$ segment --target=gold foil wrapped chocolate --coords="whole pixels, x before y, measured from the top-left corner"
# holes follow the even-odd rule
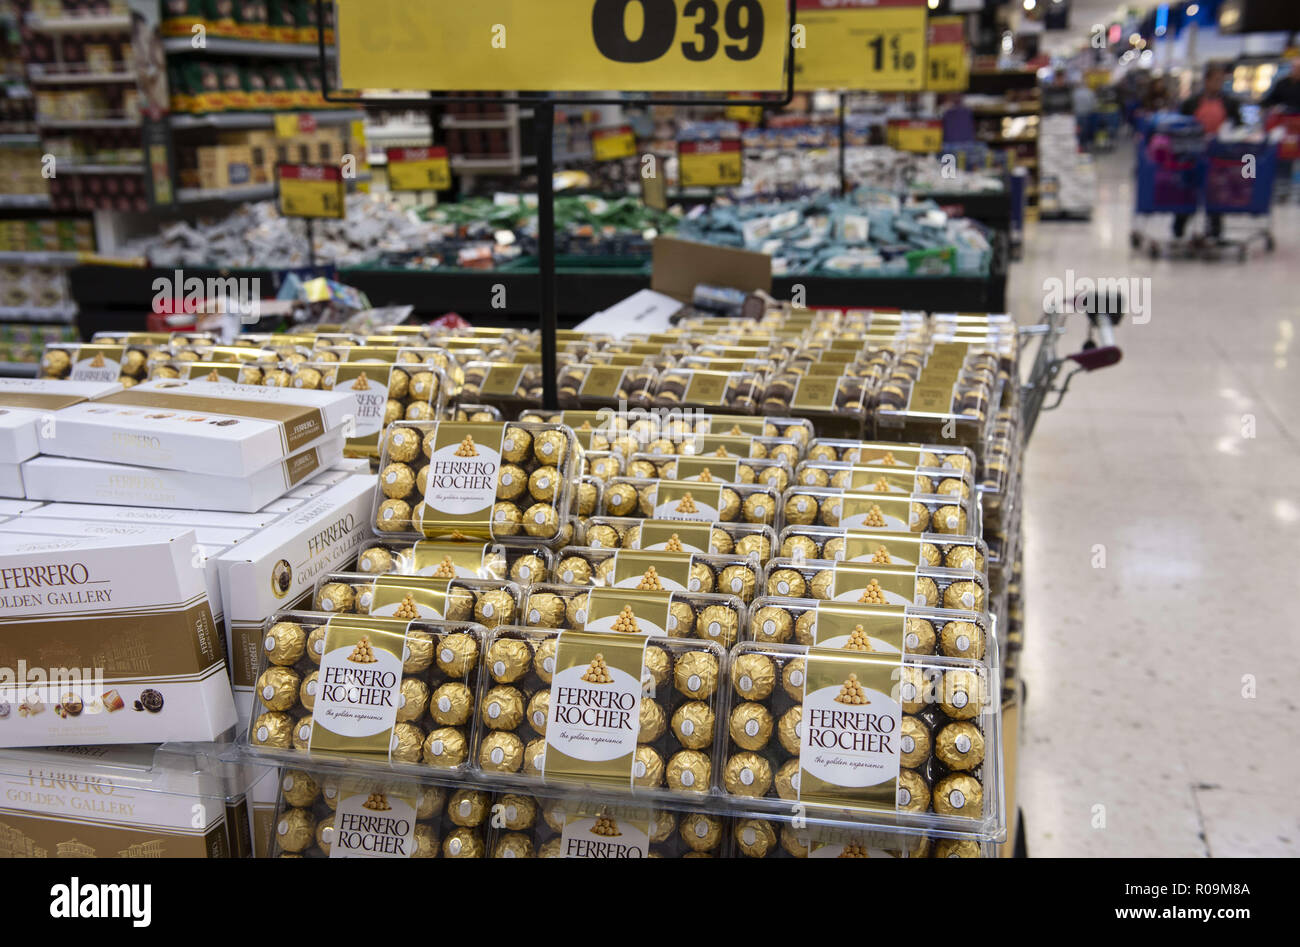
[[[954,773],[940,780],[934,787],[932,794],[932,802],[935,812],[943,815],[962,816],[977,818],[983,814],[983,787],[975,777],[965,773]]]
[[[763,797],[773,786],[773,775],[771,766],[767,759],[757,753],[745,751],[732,754],[728,759],[723,772],[723,785],[727,792],[733,795],[752,797]]]
[[[254,745],[281,748],[289,748],[292,742],[293,718],[286,713],[273,711],[258,715],[250,732],[250,740]]]
[[[709,755],[701,751],[685,749],[677,752],[669,759],[665,773],[666,784],[670,790],[705,793],[709,791],[711,776],[711,764]]]
[[[729,731],[732,741],[743,749],[751,751],[759,750],[766,746],[770,739],[774,728],[774,722],[770,712],[763,704],[753,701],[746,701],[736,705],[731,712],[729,722]]]
[[[983,761],[985,750],[983,734],[978,727],[968,721],[957,721],[949,724],[942,728],[936,736],[934,746],[935,754],[949,769],[957,771],[967,771],[978,767]]]
[[[442,844],[443,856],[449,858],[484,858],[484,844],[479,834],[476,830],[468,828],[458,828],[447,835]]]
[[[485,726],[494,730],[514,730],[523,722],[524,702],[522,693],[516,688],[508,685],[500,685],[490,688],[483,696],[480,706],[480,714]]]
[[[731,678],[736,694],[748,701],[763,701],[773,692],[775,678],[775,664],[768,655],[750,652],[736,655],[731,662]]]
[[[930,792],[929,787],[922,776],[915,770],[907,769],[900,769],[897,785],[897,806],[900,810],[912,812],[924,812],[928,810],[930,802]]]
[[[722,605],[710,605],[701,610],[696,619],[696,636],[718,643],[728,649],[736,640],[739,628],[739,617],[735,609]],[[696,654],[701,652],[689,652],[688,654]]]
[[[282,814],[275,827],[275,840],[280,849],[285,852],[300,853],[311,847],[315,839],[315,820],[310,810],[303,808],[290,808]]]
[[[741,853],[747,857],[756,858],[765,858],[777,845],[777,836],[770,823],[764,820],[750,818],[738,821],[733,827],[733,836]]]
[[[718,660],[713,654],[707,651],[688,651],[678,657],[674,671],[675,689],[692,699],[706,699],[713,694],[717,686]]]
[[[477,638],[467,633],[456,632],[443,637],[436,649],[436,660],[438,668],[450,677],[463,678],[475,667],[478,659],[479,645]]]
[[[422,744],[421,757],[425,764],[442,768],[452,768],[462,765],[468,757],[468,746],[465,736],[460,730],[453,727],[441,727],[433,730],[426,736]]]
[[[453,681],[440,684],[431,695],[428,704],[428,711],[433,720],[444,727],[463,726],[468,722],[472,708],[472,693],[467,685],[458,681]]]
[[[687,701],[679,706],[672,716],[671,727],[676,738],[683,746],[689,749],[705,750],[712,745],[714,736],[714,712],[708,704],[702,701]]]
[[[524,751],[523,741],[512,732],[498,730],[489,733],[481,740],[478,757],[479,767],[486,772],[498,772],[511,773],[518,772],[523,765]]]
[[[448,800],[446,810],[447,818],[457,826],[472,828],[482,825],[487,818],[490,810],[490,797],[488,793],[477,790],[456,790]]]
[[[262,703],[271,711],[288,711],[296,701],[301,681],[299,675],[292,668],[272,665],[258,677],[255,688]]]
[[[638,739],[638,743],[653,743],[659,740],[664,734],[667,724],[666,718],[663,710],[659,703],[648,697],[643,697],[640,702]]]
[[[634,785],[641,788],[658,788],[664,784],[664,762],[662,757],[655,749],[645,744],[639,744],[636,749],[632,767],[632,776]]]
[[[941,653],[948,656],[968,658],[978,660],[984,657],[985,641],[983,630],[976,623],[965,621],[949,621],[943,627],[940,634],[939,645]]]
[[[292,622],[277,622],[269,629],[263,642],[263,646],[268,659],[273,665],[290,666],[297,662],[303,655],[306,643],[306,637],[303,629],[299,624]]]

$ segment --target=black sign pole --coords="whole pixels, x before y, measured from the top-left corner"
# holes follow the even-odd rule
[[[557,316],[554,214],[553,145],[554,103],[550,97],[543,97],[534,107],[537,179],[538,217],[539,314],[540,318],[543,395],[543,407],[548,410],[558,409],[557,388]]]
[[[839,112],[838,121],[839,147],[838,151],[839,167],[840,194],[842,198],[847,196],[846,152],[847,148],[846,121],[848,98],[848,92],[841,91],[839,95]]]

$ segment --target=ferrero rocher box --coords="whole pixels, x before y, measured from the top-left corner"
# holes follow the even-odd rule
[[[265,619],[274,612],[290,609],[309,600],[318,579],[327,573],[347,570],[363,542],[372,538],[368,526],[376,482],[372,475],[352,475],[279,519],[271,525],[218,558],[233,686],[242,728],[251,710],[251,693],[261,655],[261,638]]]
[[[299,486],[342,455],[342,436],[329,434],[315,445],[243,476],[225,476],[215,472],[196,472],[54,457],[37,457],[24,463],[23,472],[29,498],[56,501],[82,501],[190,509],[207,509],[254,513],[289,490]]]
[[[122,386],[116,382],[106,383],[60,381],[48,379],[0,379],[0,464],[17,464],[39,453],[38,426],[55,411],[73,404],[121,391]]]
[[[81,746],[0,751],[0,858],[95,858],[230,857],[248,854],[248,820],[232,805],[230,780],[192,765],[169,764],[153,745],[116,746]]]
[[[350,393],[166,379],[139,384],[126,391],[57,411],[52,425],[42,425],[39,433],[42,454],[229,476],[244,476],[319,444],[348,423],[355,402]]]
[[[208,599],[203,560],[196,556],[194,531],[178,528],[169,538],[0,536],[0,743],[8,747],[213,740],[230,729],[236,720],[221,642]]]

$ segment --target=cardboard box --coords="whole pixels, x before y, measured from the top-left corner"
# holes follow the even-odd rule
[[[55,411],[73,404],[121,391],[123,387],[117,383],[76,382],[52,379],[0,379],[0,463],[16,464],[39,454],[38,428],[44,418],[52,417]]]
[[[245,798],[227,775],[182,759],[169,760],[170,752],[150,746],[131,745],[118,747],[82,746],[0,752],[0,858],[40,858],[241,857],[251,845],[246,817],[233,812],[232,804]]]
[[[278,513],[237,513],[214,511],[203,511],[56,502],[47,504],[33,502],[28,512],[39,511],[41,517],[127,523],[146,523],[194,527],[211,527],[252,531],[267,527],[278,518]],[[0,501],[0,512],[4,512],[3,506],[6,501]]]
[[[300,451],[328,443],[350,415],[355,401],[350,393],[242,385],[205,381],[155,380],[92,402],[73,405],[56,412],[54,425],[43,425],[39,433],[42,454],[237,477],[245,476]]]
[[[263,624],[272,613],[293,608],[310,598],[317,578],[331,571],[345,571],[356,556],[362,543],[373,538],[369,523],[377,480],[373,475],[349,477],[218,558],[233,682],[241,726],[246,724],[251,708],[251,693],[261,655]]]
[[[171,531],[168,538],[84,537],[30,537],[14,533],[0,533],[0,700],[9,705],[0,738],[7,747],[214,740],[237,722],[220,637],[208,599],[204,562],[195,556],[195,532],[184,528]]]
[[[55,501],[80,501],[255,513],[342,454],[343,439],[335,434],[313,447],[242,477],[236,477],[52,457],[37,457],[22,464],[31,498]],[[4,483],[0,467],[0,487]]]
[[[13,464],[5,463],[0,465],[0,497],[13,498],[26,498],[26,490],[23,478],[21,464]]]
[[[32,501],[0,498],[0,515],[16,516],[39,509],[43,509],[47,505],[40,501]]]

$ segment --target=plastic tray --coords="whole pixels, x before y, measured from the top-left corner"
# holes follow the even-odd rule
[[[352,614],[414,618],[425,620],[475,622],[488,628],[517,622],[523,595],[521,587],[514,582],[492,579],[404,575],[393,573],[382,575],[340,572],[323,576],[317,581],[311,604],[312,610],[334,614]]]
[[[975,468],[975,456],[969,448],[955,445],[923,444],[910,444],[835,438],[816,438],[808,446],[806,460],[837,461],[866,466],[897,466],[915,468],[950,468],[973,472]]]
[[[561,408],[575,409],[618,405],[647,406],[650,401],[650,393],[658,376],[652,367],[602,366],[585,363],[576,363],[560,368],[557,381],[557,398]]]
[[[356,572],[373,575],[392,573],[412,575],[432,575],[440,569],[447,571],[443,561],[450,558],[457,577],[483,579],[510,580],[522,586],[532,582],[548,580],[554,560],[552,551],[541,545],[526,546],[518,544],[460,543],[421,541],[414,543],[391,543],[379,540],[367,540],[360,548],[356,564]]]
[[[710,407],[722,405],[730,412],[753,415],[757,413],[762,392],[763,376],[759,373],[742,371],[720,372],[698,369],[671,369],[660,374],[652,393],[652,402],[655,407]]]
[[[784,458],[762,459],[740,459],[692,455],[666,457],[660,454],[641,453],[633,455],[626,468],[625,476],[689,481],[751,484],[757,483],[771,487],[779,493],[784,491],[791,483],[790,468]]]
[[[738,640],[745,627],[748,611],[740,597],[729,594],[683,592],[646,592],[561,584],[530,585],[519,624],[530,627],[598,631],[636,629],[639,633],[681,638],[697,638],[729,647]]]
[[[765,568],[761,594],[822,599],[830,601],[886,605],[916,605],[986,613],[989,600],[988,579],[979,571],[915,565],[798,560],[778,557],[770,560]]]
[[[782,530],[777,548],[780,555],[798,562],[804,559],[857,562],[884,562],[966,569],[987,573],[989,561],[987,547],[983,540],[974,537],[923,533],[853,530],[836,527],[789,525]]]
[[[801,819],[797,828],[792,817],[733,817],[729,819],[725,857],[736,858],[997,858],[996,845],[992,842],[960,837],[946,837],[898,831],[883,827],[859,827],[843,821]]]
[[[673,550],[634,550],[604,547],[569,547],[558,552],[553,573],[557,581],[565,584],[599,587],[661,591],[683,591],[737,595],[746,603],[759,593],[761,566],[757,555],[710,554]],[[655,571],[653,575],[647,574],[652,567]]]
[[[782,522],[786,525],[811,525],[920,533],[931,532],[955,535],[978,535],[980,524],[971,501],[952,496],[855,492],[830,488],[795,486],[786,491],[782,498]]]
[[[596,548],[651,549],[664,549],[671,544],[680,545],[683,551],[725,555],[756,556],[760,564],[770,558],[775,545],[775,534],[770,526],[733,522],[687,524],[682,521],[645,520],[633,517],[592,516],[585,524],[579,539],[580,544]]]
[[[780,495],[774,489],[756,484],[708,484],[621,477],[611,479],[604,490],[602,515],[626,517],[640,515],[645,518],[682,520],[699,522],[740,521],[763,525],[775,525]]]
[[[912,493],[947,495],[969,499],[975,490],[971,472],[948,467],[906,467],[894,465],[872,465],[860,466],[849,462],[814,460],[801,461],[795,472],[794,481],[797,486],[827,487],[861,492]]]

